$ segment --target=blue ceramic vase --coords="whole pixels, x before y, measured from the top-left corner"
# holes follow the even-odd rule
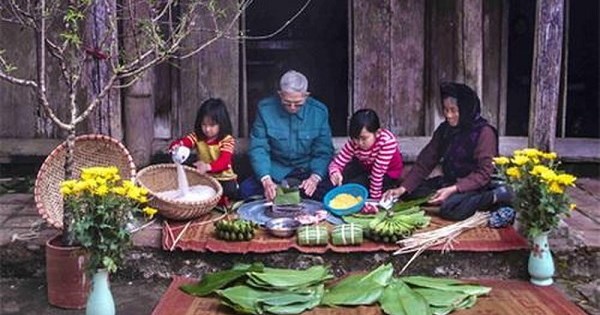
[[[115,315],[116,310],[113,297],[109,285],[108,272],[105,270],[99,270],[93,275],[92,284],[92,289],[87,301],[86,310],[86,315]]]
[[[530,282],[539,286],[550,286],[553,282],[553,276],[555,272],[555,268],[552,255],[548,243],[548,236],[549,232],[545,232],[540,235],[532,239],[531,246],[531,250],[528,262],[528,271],[531,277]]]

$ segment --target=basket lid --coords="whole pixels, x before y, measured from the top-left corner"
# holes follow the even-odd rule
[[[74,150],[74,177],[79,177],[82,168],[97,166],[116,166],[119,170],[121,178],[135,179],[136,168],[130,153],[120,141],[105,135],[95,134],[76,136]],[[51,225],[62,230],[63,224],[63,199],[60,193],[60,184],[65,178],[65,172],[64,167],[66,156],[66,140],[53,150],[47,157],[43,163],[37,175],[34,190],[36,206],[40,215]]]

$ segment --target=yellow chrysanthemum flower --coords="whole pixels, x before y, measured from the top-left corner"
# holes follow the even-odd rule
[[[157,209],[150,207],[144,207],[142,211],[143,211],[145,215],[146,215],[150,218],[152,218],[158,211]]]
[[[539,176],[543,179],[542,180],[548,183],[555,182],[557,181],[557,174],[551,169],[547,169],[543,171],[542,171]]]
[[[550,171],[550,170],[547,166],[543,165],[535,165],[531,171],[529,173],[535,176],[539,176],[544,173]]]
[[[556,180],[561,184],[567,186],[574,186],[574,184],[577,178],[574,176],[570,174],[568,174],[564,173],[566,174],[561,174],[557,176]]]
[[[108,186],[104,185],[99,185],[94,191],[95,194],[99,196],[104,196],[108,194],[110,190],[109,190]]]
[[[548,189],[549,191],[556,194],[561,194],[564,192],[564,188],[558,182],[554,181],[553,181],[549,184]]]
[[[511,167],[506,170],[506,174],[512,179],[514,180],[516,179],[520,179],[521,177],[521,173],[518,167]]]
[[[73,191],[71,187],[69,186],[61,186],[60,191],[59,189],[60,193],[64,196],[67,196],[73,194]]]
[[[528,161],[529,163],[529,159],[527,156],[523,155],[517,155],[512,159],[512,163],[519,166],[526,164]]]
[[[540,156],[542,153],[542,152],[534,148],[527,148],[522,151],[524,155],[525,155],[530,158],[532,158]]]
[[[509,163],[510,161],[507,157],[501,156],[499,157],[495,157],[493,160],[493,161],[495,165],[505,165]]]
[[[550,152],[548,153],[543,153],[542,156],[544,159],[549,160],[555,160],[557,158],[557,154],[554,152]]]

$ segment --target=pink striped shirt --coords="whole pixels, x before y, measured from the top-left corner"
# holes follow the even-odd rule
[[[400,178],[403,168],[403,159],[396,138],[393,133],[385,129],[380,129],[376,134],[376,138],[374,144],[367,150],[361,150],[350,138],[345,144],[329,165],[329,174],[336,172],[342,172],[346,165],[355,157],[369,172],[369,182],[370,180],[369,193],[371,198],[381,198],[382,192],[384,175],[388,175],[391,179],[396,179]]]

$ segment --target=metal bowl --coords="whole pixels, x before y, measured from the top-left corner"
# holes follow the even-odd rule
[[[280,218],[275,218],[270,220],[265,223],[265,227],[268,232],[273,235],[279,237],[289,237],[295,234],[295,231],[299,228],[301,224],[293,218],[282,217]]]

